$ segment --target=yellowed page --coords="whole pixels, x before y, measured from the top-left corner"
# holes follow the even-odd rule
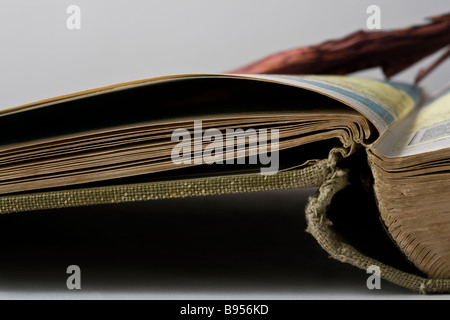
[[[307,90],[314,91],[339,101],[355,109],[368,118],[378,130],[382,134],[393,124],[410,112],[416,103],[416,93],[412,91],[406,86],[402,86],[398,84],[392,84],[382,81],[344,76],[297,76],[275,75],[241,75],[219,74],[187,74],[183,75],[175,75],[146,79],[123,83],[65,95],[12,108],[0,109],[0,116],[48,106],[57,103],[80,99],[109,92],[173,81],[183,81],[191,79],[208,78],[225,78],[244,79],[271,82],[292,86]]]
[[[374,147],[384,155],[390,157],[400,157],[435,151],[441,149],[450,147],[450,91],[447,92],[433,99],[427,103],[419,110],[412,115],[402,126],[395,128],[396,132],[387,135]]]
[[[307,76],[265,75],[253,75],[251,76],[241,76],[256,79],[264,79],[275,82],[293,86],[317,92],[339,101],[355,109],[368,118],[378,130],[381,136],[392,125],[400,119],[404,118],[417,104],[419,92],[407,86],[383,81],[368,79],[345,76],[313,75]]]

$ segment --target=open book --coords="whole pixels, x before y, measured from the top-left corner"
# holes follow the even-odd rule
[[[346,159],[359,158],[346,171],[357,171],[368,165],[373,173],[373,188],[381,218],[391,239],[413,264],[430,279],[450,279],[450,175],[448,170],[450,154],[450,91],[436,97],[427,97],[419,88],[399,83],[340,76],[299,76],[200,74],[170,76],[125,83],[63,96],[0,111],[1,142],[0,157],[0,213],[180,197],[318,186],[329,180]]]

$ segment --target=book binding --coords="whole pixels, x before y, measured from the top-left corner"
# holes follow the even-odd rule
[[[345,241],[332,227],[332,223],[327,217],[327,210],[334,195],[348,185],[348,173],[336,166],[336,159],[330,156],[327,167],[329,170],[328,175],[319,188],[316,194],[310,197],[305,211],[307,223],[307,230],[318,242],[323,249],[333,258],[344,263],[348,263],[361,269],[365,270],[374,265],[380,268],[380,277],[390,282],[422,294],[437,293],[450,293],[450,279],[432,279],[419,276],[399,270],[361,253],[353,246]]]
[[[145,183],[86,188],[67,190],[8,195],[0,197],[0,214],[19,212],[77,207],[96,205],[179,198],[263,191],[318,187],[325,178],[328,171],[326,160],[320,160],[303,168],[279,172],[273,175],[262,175],[258,173],[207,177],[191,179],[161,181]]]

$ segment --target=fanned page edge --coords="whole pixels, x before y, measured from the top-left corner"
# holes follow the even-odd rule
[[[14,107],[0,108],[0,117],[10,114],[22,112],[55,104],[89,97],[97,95],[149,85],[175,81],[205,78],[219,78],[242,79],[270,82],[296,87],[318,93],[339,101],[363,114],[377,129],[381,135],[394,123],[412,110],[417,103],[420,92],[416,91],[405,85],[378,80],[359,78],[348,76],[304,75],[293,76],[279,75],[215,74],[191,74],[171,75],[120,83],[59,96]]]

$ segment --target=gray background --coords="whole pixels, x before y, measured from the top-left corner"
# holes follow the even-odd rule
[[[414,1],[408,0],[384,1],[365,1],[353,0],[304,1],[231,0],[223,1],[189,0],[133,1],[66,1],[2,0],[0,14],[0,36],[2,49],[0,53],[0,107],[7,107],[72,92],[125,81],[177,73],[218,72],[232,69],[278,51],[340,37],[357,30],[366,28],[366,7],[373,3],[381,7],[383,29],[395,28],[423,22],[425,17],[449,11],[450,7],[447,0]],[[81,30],[68,30],[66,26],[66,9],[72,3],[81,7]],[[450,66],[448,62],[433,74],[424,84],[433,89],[447,82],[446,72]],[[411,82],[417,68],[396,77]],[[377,70],[370,75],[381,76]]]
[[[303,209],[307,197],[313,190],[304,190],[254,195],[246,195],[177,201],[90,209],[82,212],[75,211],[17,216],[5,222],[11,238],[2,244],[7,259],[0,268],[0,298],[252,298],[424,298],[384,282],[381,291],[366,290],[364,272],[330,260],[304,232]],[[366,7],[372,3],[381,6],[382,29],[395,28],[423,22],[423,18],[450,11],[448,0],[416,1],[407,0],[387,1],[276,1],[246,0],[208,1],[204,0],[150,1],[47,1],[1,0],[0,21],[0,109],[81,90],[125,81],[178,73],[219,72],[232,69],[274,52],[343,36],[366,26]],[[65,290],[64,266],[78,263],[67,254],[71,251],[87,265],[83,269],[83,291],[74,293]],[[432,93],[448,83],[449,60],[422,83]],[[67,30],[66,25],[66,7],[75,3],[81,7],[81,30]],[[421,63],[394,78],[411,83]],[[125,241],[116,240],[109,232],[119,232],[122,219],[129,219],[128,231],[121,235]],[[116,218],[105,232],[100,222],[89,228],[91,216],[99,221],[103,218]],[[41,234],[29,224],[37,225],[56,239],[32,240],[29,233],[38,238]],[[179,235],[188,237],[193,260],[177,245],[187,240]],[[378,69],[358,73],[372,77],[383,77]],[[150,225],[155,238],[148,237],[142,229],[142,223]],[[142,231],[142,237],[133,237],[136,228]],[[142,260],[141,252],[154,257]],[[98,236],[108,240],[100,245]],[[91,252],[88,258],[81,252]],[[253,244],[251,237],[260,239]],[[86,218],[77,221],[80,214]],[[16,241],[19,236],[27,240]],[[226,239],[214,238],[216,234]]]

